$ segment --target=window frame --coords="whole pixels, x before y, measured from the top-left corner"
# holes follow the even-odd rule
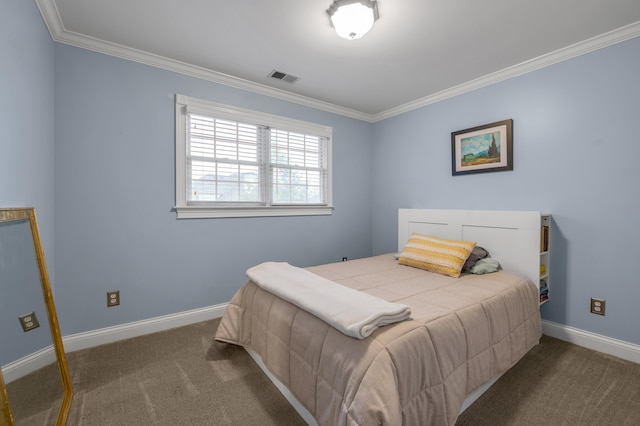
[[[265,113],[176,94],[175,99],[175,204],[174,208],[178,219],[201,218],[262,217],[277,216],[290,216],[331,215],[334,209],[332,194],[332,127]],[[194,113],[241,122],[262,125],[292,132],[297,132],[327,138],[327,199],[325,204],[302,205],[298,204],[288,205],[271,205],[268,200],[266,205],[239,205],[234,204],[220,205],[189,205],[187,201],[187,154],[186,150],[187,124],[187,113]],[[265,185],[270,188],[271,184],[271,177],[268,171]]]

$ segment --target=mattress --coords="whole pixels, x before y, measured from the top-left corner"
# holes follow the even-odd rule
[[[306,268],[313,273],[338,283],[390,301],[410,305],[412,312],[412,319],[381,327],[364,340],[349,337],[318,318],[248,281],[234,296],[219,324],[216,340],[246,347],[259,355],[268,369],[281,381],[321,425],[369,425],[373,424],[412,425],[454,425],[465,398],[485,383],[509,369],[540,340],[541,328],[537,287],[526,278],[504,271],[481,275],[464,274],[457,279],[398,264],[392,253],[375,257]]]

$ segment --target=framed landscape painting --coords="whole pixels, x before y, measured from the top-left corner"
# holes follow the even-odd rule
[[[452,155],[452,175],[513,170],[513,119],[505,120],[451,133]]]

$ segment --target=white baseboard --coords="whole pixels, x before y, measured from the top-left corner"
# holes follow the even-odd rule
[[[108,343],[174,328],[221,317],[224,313],[228,303],[178,313],[86,332],[66,336],[62,338],[66,352],[70,352],[97,346]],[[581,346],[640,364],[640,345],[630,343],[546,320],[542,320],[542,329],[544,334]],[[1,367],[6,382],[11,382],[55,361],[55,357],[52,345]]]
[[[543,319],[542,324],[543,334],[563,340],[571,343],[637,363],[640,363],[640,345],[638,345],[578,329],[572,327],[549,321]]]
[[[178,313],[125,324],[66,336],[62,338],[65,352],[71,352],[121,340],[170,329],[216,318],[223,317],[228,303]],[[56,361],[55,353],[51,345],[1,367],[4,380],[9,383]]]
[[[119,325],[66,336],[62,338],[64,346],[66,352],[71,352],[134,337],[166,330],[216,318],[222,317],[228,304],[224,304],[216,305],[153,318]]]
[[[56,362],[56,355],[52,345],[48,346],[35,352],[10,363],[1,367],[2,373],[5,383],[9,383],[48,365]]]

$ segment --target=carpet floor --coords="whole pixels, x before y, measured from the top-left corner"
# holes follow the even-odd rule
[[[67,357],[75,394],[68,421],[71,426],[121,425],[305,425],[302,419],[242,348],[214,342],[214,336],[219,320],[213,320],[70,353]],[[640,425],[640,365],[574,345],[544,335],[539,345],[535,347],[459,417],[456,426],[594,425]]]
[[[459,417],[456,426],[531,426],[535,425],[616,426],[620,425],[635,426],[640,425],[640,365],[543,335],[540,344],[527,353],[524,358],[508,371],[483,395]]]
[[[219,320],[213,320],[70,353],[67,358],[75,393],[68,422],[72,426],[107,425],[171,425],[304,425],[304,421],[242,348],[213,341]]]

